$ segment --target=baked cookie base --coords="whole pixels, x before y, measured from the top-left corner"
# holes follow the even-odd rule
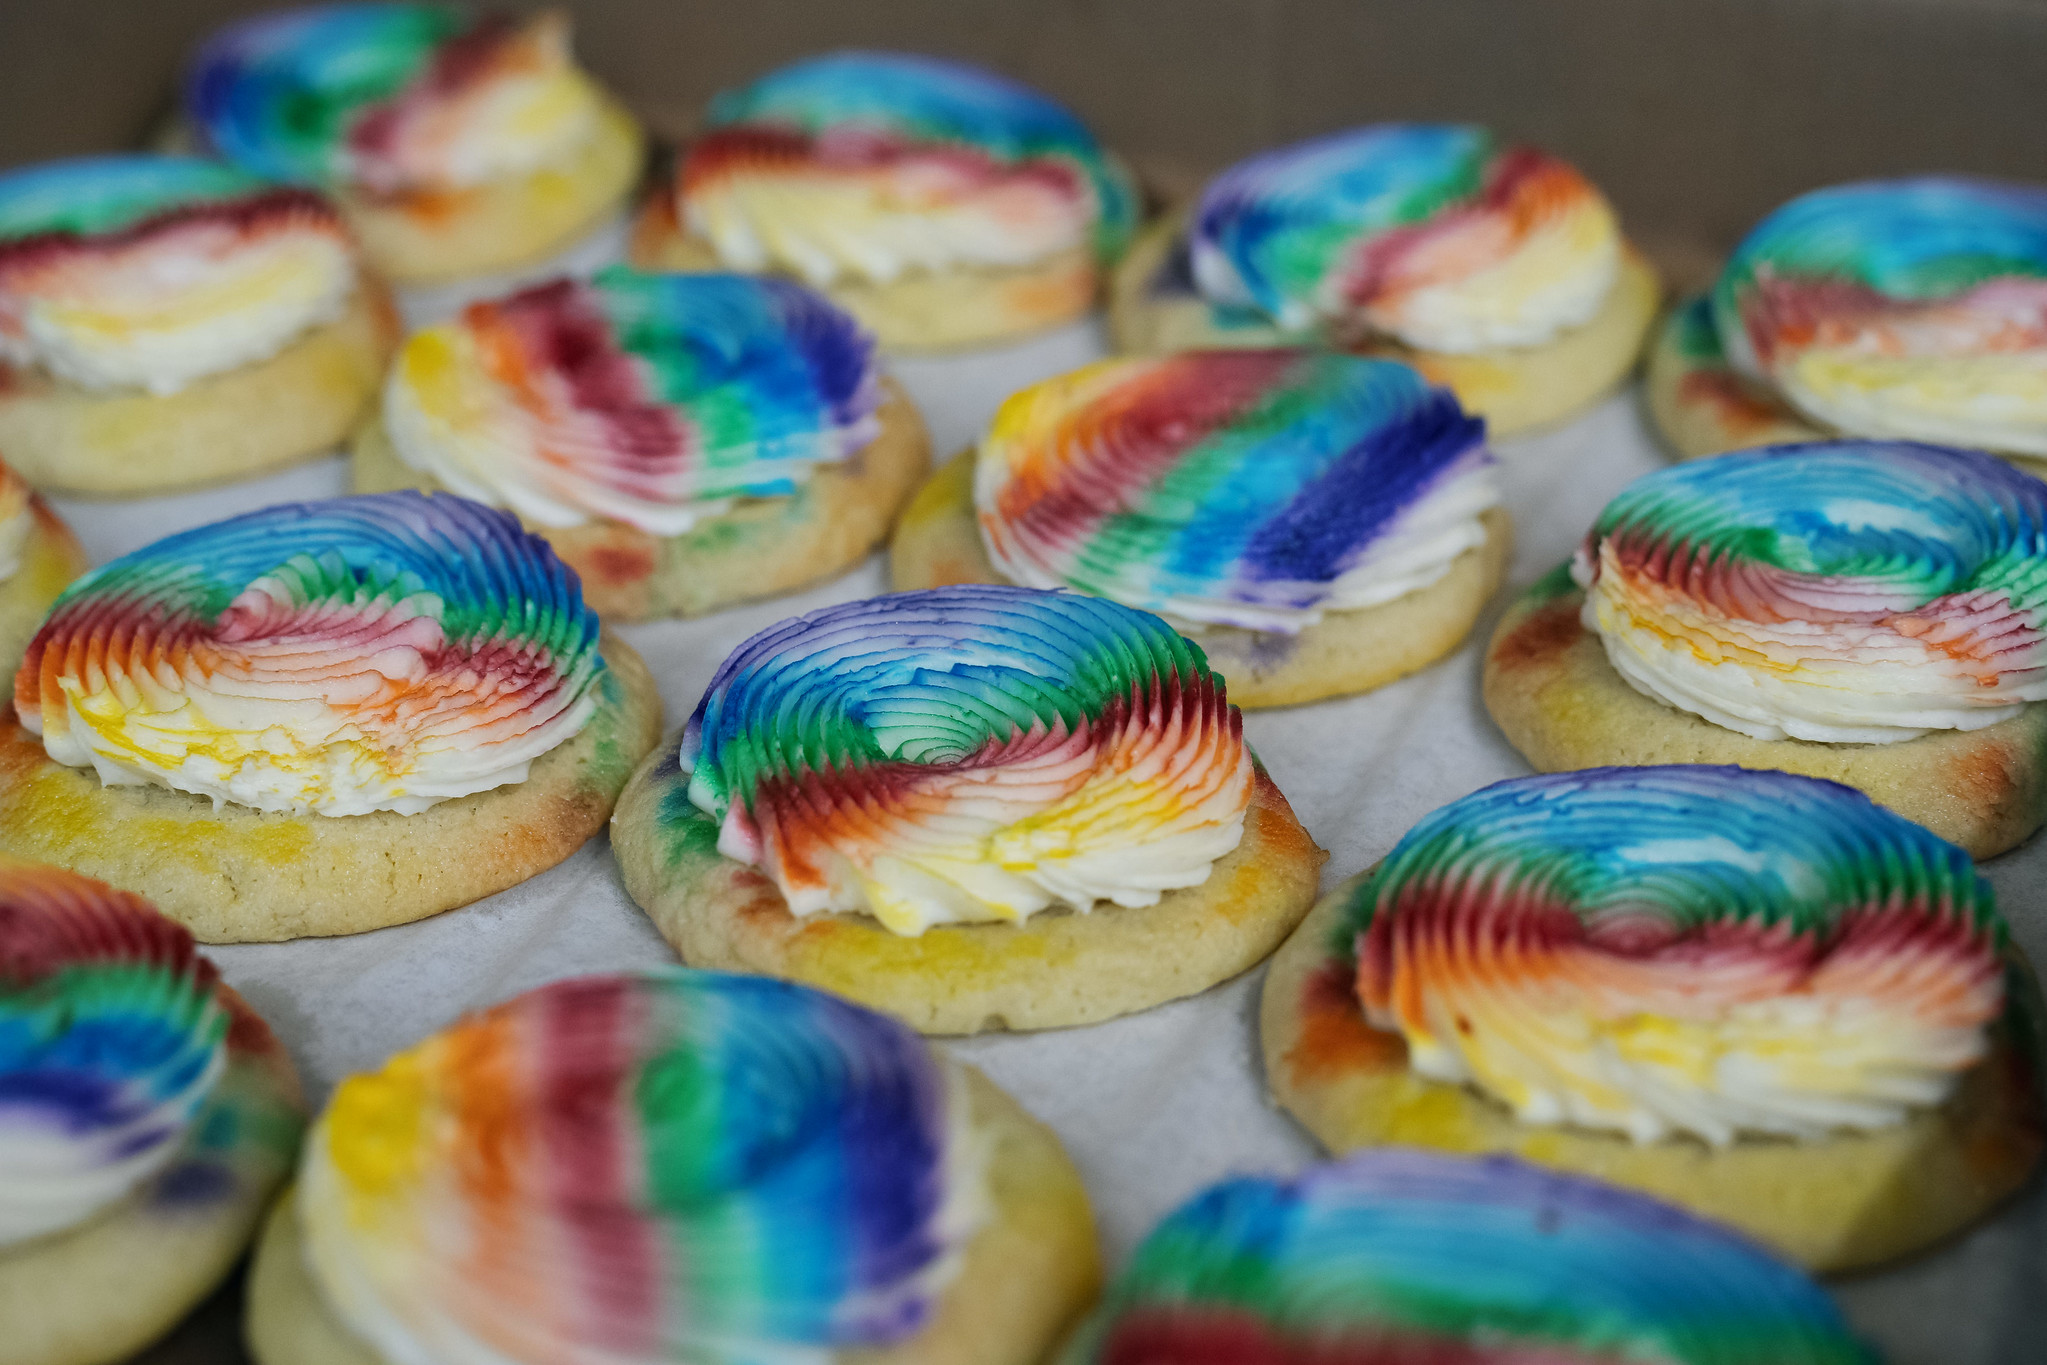
[[[1294,635],[1221,626],[1196,627],[1175,621],[1176,628],[1201,646],[1212,668],[1226,679],[1230,701],[1245,709],[1286,706],[1375,689],[1435,662],[1461,645],[1502,580],[1512,545],[1512,523],[1503,507],[1483,513],[1487,541],[1457,557],[1442,580],[1375,607],[1329,613],[1322,621]],[[969,583],[1009,583],[987,558],[972,500],[975,453],[971,448],[948,461],[907,506],[889,550],[892,587],[899,591]]]
[[[285,1051],[262,1021],[233,992],[223,989],[232,1016],[229,1060],[213,1095],[192,1124],[185,1149],[160,1173],[116,1206],[82,1225],[0,1251],[0,1322],[7,1327],[0,1354],[10,1365],[107,1365],[125,1359],[167,1331],[223,1280],[253,1236],[273,1193],[291,1169],[303,1120],[297,1079]]]
[[[1584,595],[1562,566],[1525,592],[1504,614],[1489,645],[1483,673],[1484,703],[1508,740],[1540,772],[1594,767],[1694,763],[1773,769],[1841,782],[1984,860],[2019,845],[2047,820],[2047,703],[2029,703],[2018,715],[1979,731],[1935,731],[1919,738],[1892,744],[1845,744],[1755,739],[1672,708],[1635,690],[1612,668],[1600,638],[1579,621]]]
[[[898,353],[948,353],[1004,343],[1077,320],[1093,308],[1102,279],[1094,251],[1077,246],[1033,266],[1009,268],[958,268],[940,273],[918,272],[887,283],[843,281],[818,289],[872,331],[885,350]],[[708,243],[686,234],[678,222],[672,186],[665,186],[647,199],[634,225],[628,259],[640,269],[688,273],[728,272]]]
[[[1657,311],[1662,289],[1652,266],[1634,246],[1625,244],[1621,274],[1600,311],[1590,320],[1539,346],[1458,354],[1422,351],[1386,339],[1345,348],[1403,361],[1435,383],[1451,389],[1467,409],[1486,418],[1490,434],[1498,438],[1540,429],[1570,419],[1622,383],[1632,370]],[[1188,349],[1319,345],[1317,338],[1283,331],[1258,314],[1219,321],[1215,310],[1196,291],[1186,264],[1185,229],[1192,207],[1181,206],[1144,230],[1111,274],[1109,324],[1113,346],[1122,353],[1159,354]]]
[[[0,852],[72,869],[142,895],[205,943],[252,942],[355,933],[421,919],[515,885],[557,864],[602,829],[620,790],[660,733],[660,704],[653,680],[637,653],[607,631],[600,647],[609,666],[596,682],[600,704],[581,732],[535,761],[525,782],[439,803],[416,816],[387,812],[341,817],[264,812],[157,786],[103,786],[92,770],[53,762],[10,710],[0,719]]]
[[[1336,941],[1344,905],[1376,868],[1346,882],[1322,901],[1272,961],[1261,1002],[1261,1046],[1268,1083],[1279,1102],[1334,1154],[1383,1145],[1419,1146],[1465,1154],[1502,1153],[1642,1191],[1738,1228],[1812,1270],[1841,1271],[1871,1267],[1927,1247],[1981,1217],[2024,1183],[2046,1144],[2037,1061],[2047,1043],[2037,984],[2030,970],[2016,961],[2008,974],[2011,1003],[1988,1057],[1967,1073],[1949,1101],[1891,1128],[1812,1141],[1743,1138],[1721,1149],[1689,1138],[1637,1144],[1625,1136],[1569,1127],[1528,1125],[1473,1089],[1420,1077],[1409,1068],[1404,1039],[1367,1023]]]
[[[393,283],[414,286],[438,284],[471,276],[507,271],[542,262],[595,227],[626,200],[640,179],[645,161],[645,139],[635,119],[616,101],[605,95],[595,134],[568,161],[465,189],[382,198],[344,189],[333,196],[370,258]]]
[[[706,519],[681,536],[658,536],[621,522],[600,520],[573,527],[547,527],[525,521],[527,529],[545,538],[579,575],[586,601],[608,621],[633,622],[672,616],[695,617],[752,599],[782,595],[837,575],[856,565],[885,540],[898,510],[930,468],[930,441],[919,413],[895,380],[885,378],[880,436],[842,465],[822,467],[795,493],[784,497],[739,500],[727,513]],[[373,417],[356,436],[351,464],[354,492],[373,493],[403,488],[444,489],[437,478],[401,463],[380,417]]]
[[[1150,908],[1105,907],[1084,915],[1054,908],[1015,924],[938,925],[917,937],[897,936],[866,915],[834,914],[797,919],[766,875],[717,852],[718,824],[691,803],[671,736],[630,782],[612,821],[612,842],[628,891],[687,965],[773,976],[817,987],[898,1017],[926,1034],[957,1035],[996,1030],[1032,1030],[1095,1023],[1202,991],[1255,965],[1274,949],[1312,905],[1325,853],[1315,845],[1269,777],[1259,768],[1242,841],[1198,887],[1169,892]]]
[[[837,1351],[828,1358],[839,1365],[1036,1365],[1093,1301],[1102,1275],[1092,1216],[1079,1176],[1056,1136],[974,1069],[961,1066],[968,1087],[971,1121],[991,1142],[989,1170],[995,1213],[969,1245],[959,1274],[941,1299],[934,1319],[913,1337],[889,1347]],[[295,1198],[287,1193],[267,1221],[249,1279],[246,1338],[257,1365],[391,1365],[384,1357],[351,1335],[325,1304],[303,1261]]]
[[[1762,446],[1838,439],[1844,434],[1807,418],[1782,399],[1742,375],[1727,361],[1709,312],[1707,297],[1700,294],[1680,303],[1663,321],[1651,346],[1645,374],[1645,395],[1655,426],[1675,454],[1685,460]],[[2047,460],[2021,454],[1990,451],[2034,476],[2047,478]]]
[[[10,697],[12,681],[27,648],[61,590],[88,568],[88,559],[73,533],[39,497],[31,497],[28,510],[33,522],[24,543],[19,570],[0,582],[0,680],[4,680]]]
[[[331,451],[347,438],[373,400],[399,333],[397,314],[383,285],[365,278],[338,319],[313,329],[265,360],[199,379],[174,393],[158,395],[141,389],[89,390],[38,372],[0,368],[0,451],[26,482],[44,491],[95,497],[118,497],[178,490],[254,476]]]

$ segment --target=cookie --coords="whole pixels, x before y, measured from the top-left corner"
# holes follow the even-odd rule
[[[15,1365],[114,1365],[167,1331],[224,1279],[244,1250],[295,1156],[304,1115],[292,1063],[267,1026],[193,949],[191,936],[135,896],[59,869],[0,859],[0,1090],[9,1096],[0,1136],[0,1317],[7,1325],[7,1359]]]
[[[1993,451],[2040,475],[2047,466],[2047,188],[1971,178],[1934,176],[1833,186],[1799,196],[1764,218],[1737,247],[1710,292],[1680,307],[1663,327],[1649,370],[1650,409],[1665,437],[1682,457],[1830,436],[1913,440]]]
[[[1819,1286],[1732,1232],[1638,1195],[1502,1158],[1469,1161],[1412,1151],[1383,1151],[1313,1167],[1294,1178],[1243,1176],[1212,1186],[1169,1215],[1139,1247],[1057,1365],[1177,1365],[1181,1362],[1456,1362],[1460,1365],[1652,1359],[1696,1365],[1766,1360],[1776,1365],[1875,1365],[1877,1356],[1854,1336]]]
[[[1241,707],[1287,705],[1368,690],[1428,665],[1460,645],[1501,580],[1512,536],[1482,424],[1406,367],[1385,360],[1273,349],[1105,361],[1025,389],[1005,402],[981,444],[948,464],[907,509],[891,546],[892,580],[899,591],[977,581],[1080,590],[1158,613],[1199,643]]]
[[[330,451],[351,431],[369,406],[397,336],[397,319],[382,283],[362,269],[354,241],[332,206],[309,191],[276,187],[231,167],[193,157],[126,155],[50,163],[0,175],[0,449],[32,486],[77,494],[111,496],[167,491],[251,476]]]
[[[75,536],[41,498],[32,493],[4,462],[0,462],[0,677],[12,677],[29,642],[62,589],[86,569],[87,559]]]
[[[1922,1249],[1972,1222],[2024,1183],[2047,1140],[2038,1070],[2043,1020],[2037,982],[2010,942],[1989,887],[1960,850],[1840,785],[1782,773],[1683,765],[1574,772],[1500,782],[1427,817],[1378,865],[1327,896],[1273,961],[1261,1010],[1262,1050],[1274,1095],[1332,1151],[1408,1144],[1468,1153],[1503,1152],[1639,1189],[1736,1227],[1809,1267],[1835,1271],[1873,1265]]]
[[[2047,536],[2047,486],[1984,454],[1899,443],[1840,442],[1735,453],[1680,465],[1635,481],[1604,512],[1575,560],[1532,586],[1500,620],[1483,668],[1486,705],[1508,740],[1541,771],[1631,763],[1703,762],[1780,769],[1844,782],[1983,858],[2023,842],[2047,817],[2047,688],[2032,661],[2044,648],[2030,622]]]
[[[1531,147],[1501,146],[1482,128],[1401,123],[1353,129],[1260,154],[1218,175],[1194,203],[1172,211],[1143,234],[1116,269],[1111,285],[1110,326],[1118,349],[1139,353],[1218,347],[1333,346],[1399,358],[1451,390],[1499,436],[1553,424],[1576,414],[1621,383],[1635,363],[1657,308],[1660,286],[1648,262],[1623,239],[1610,204],[1574,167]]]
[[[273,1214],[251,1272],[247,1336],[258,1365],[389,1365],[421,1357],[629,1352],[647,1359],[798,1358],[862,1365],[1034,1365],[1094,1296],[1100,1265],[1086,1193],[1056,1137],[974,1070],[942,1059],[900,1024],[817,992],[759,979],[677,970],[560,982],[463,1021],[373,1073],[345,1081],[309,1139],[296,1193]],[[496,1187],[460,1178],[481,1146],[501,1154],[510,1183]],[[446,1237],[485,1237],[487,1254],[449,1255]],[[408,1158],[394,1172],[382,1153]]]
[[[825,609],[766,630],[727,659],[687,728],[636,773],[613,820],[612,838],[628,890],[686,962],[802,980],[896,1015],[929,1034],[1058,1027],[1099,1021],[1203,990],[1262,961],[1312,903],[1323,856],[1241,740],[1241,721],[1197,649],[1152,616],[1097,599],[1008,587],[964,587],[889,596]]]
[[[78,869],[135,888],[206,941],[270,940],[361,931],[421,918],[509,887],[559,862],[601,829],[621,788],[660,730],[658,694],[636,653],[600,630],[565,566],[507,515],[451,496],[405,493],[276,507],[175,536],[89,573],[61,597],[17,676],[14,714],[0,725],[0,850]]]
[[[1137,199],[1128,175],[1071,113],[1024,85],[964,64],[901,53],[841,52],[796,63],[713,99],[703,130],[683,151],[671,180],[647,199],[635,227],[631,258],[644,269],[744,271],[792,275],[828,294],[894,351],[950,351],[1007,341],[1082,317],[1094,306],[1107,264],[1122,250],[1135,223]]]
[[[321,187],[339,204],[380,272],[400,284],[423,285],[513,269],[545,261],[619,210],[641,176],[645,138],[631,116],[573,61],[568,18],[560,12],[473,19],[452,5],[342,4],[260,14],[217,31],[198,51],[186,75],[181,110],[198,146],[270,180]]]
[[[700,615],[749,599],[786,593],[846,571],[883,542],[900,506],[929,467],[929,437],[909,397],[879,370],[871,336],[824,298],[788,281],[728,275],[650,275],[616,267],[587,282],[558,281],[468,308],[459,319],[412,335],[387,383],[383,415],[365,427],[354,444],[353,479],[358,492],[446,488],[513,511],[578,573],[589,604],[611,622]]]

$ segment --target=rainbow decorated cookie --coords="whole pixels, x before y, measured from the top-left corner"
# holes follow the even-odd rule
[[[295,1157],[303,1121],[298,1082],[288,1055],[263,1022],[194,950],[192,936],[140,898],[71,872],[0,858],[0,1313],[9,1365],[115,1365],[154,1341],[211,1292],[240,1257]]]
[[[1261,1040],[1272,1091],[1332,1151],[1400,1144],[1469,1152],[1504,1152],[1647,1191],[1744,1230],[1802,1263],[1827,1271],[1875,1264],[1919,1249],[1971,1222],[2025,1182],[2046,1142],[2039,1068],[2045,1032],[2037,982],[2009,939],[1989,886],[1963,851],[1841,785],[1792,774],[1703,765],[1592,769],[1499,782],[1426,816],[1381,862],[1327,896],[1275,958],[1265,986]]]
[[[277,186],[236,168],[195,157],[133,154],[53,162],[0,173],[0,452],[35,487],[92,496],[163,491],[247,476],[330,451],[368,408],[396,338],[397,324],[384,287],[362,269],[353,237],[331,204],[308,190]]]
[[[336,4],[262,13],[219,30],[200,47],[186,74],[181,110],[192,139],[201,147],[270,181],[318,187],[334,197],[380,271],[400,283],[421,284],[519,267],[545,258],[592,229],[624,202],[640,174],[644,141],[635,121],[574,62],[564,13],[472,18],[452,5]]]
[[[12,712],[0,724],[0,852],[56,863],[138,889],[205,941],[269,940],[353,932],[425,917],[515,884],[561,861],[601,828],[624,781],[659,733],[659,699],[637,654],[601,630],[570,569],[507,514],[452,496],[405,492],[274,507],[169,537],[84,575],[59,597],[16,674]]]
[[[925,57],[877,52],[841,52],[796,63],[713,100],[702,131],[682,153],[673,178],[647,202],[635,231],[634,260],[647,268],[734,270],[793,276],[829,294],[894,350],[945,350],[999,342],[1079,318],[1093,308],[1106,265],[1122,250],[1136,221],[1137,199],[1127,174],[1074,115],[1032,89],[977,67]]]
[[[1223,1365],[1607,1365],[1625,1361],[1704,1365],[1877,1365],[1818,1284],[1738,1235],[1649,1198],[1506,1159],[1460,1160],[1417,1151],[1388,1150],[1313,1167],[1295,1178],[1239,1177],[1211,1187],[1171,1214],[1140,1245],[1057,1365]]]
[[[1647,379],[1651,408],[1665,436],[1683,457],[1833,435],[1917,440],[1994,451],[2037,473],[2047,470],[2047,187],[1955,177],[1927,177],[1836,186],[1799,196],[1763,219],[1738,246],[1711,291],[1676,310],[1654,346]]]
[[[1483,673],[1486,705],[1508,739],[1541,772],[1628,763],[1707,762],[1799,772],[1845,783],[1983,858],[2014,848],[2047,819],[2047,545],[2047,484],[1981,453],[1902,443],[1844,441],[1765,448],[1677,466],[1636,480],[1608,505],[1573,561],[1537,582],[1509,609],[1493,636]]]
[[[1460,645],[1501,580],[1512,537],[1483,423],[1404,364],[1374,358],[1271,348],[1104,361],[1024,389],[1005,401],[980,445],[945,466],[908,507],[890,548],[894,585],[906,590],[966,582],[1001,582],[1086,592],[1159,614],[1198,643],[1241,707],[1285,705],[1374,688],[1433,662]]]
[[[1099,1265],[1087,1195],[1057,1138],[978,1073],[938,1055],[902,1024],[819,992],[751,977],[672,969],[558,982],[462,1020],[370,1073],[345,1079],[308,1137],[296,1187],[270,1220],[249,1279],[248,1340],[259,1365],[541,1365],[577,1361],[1035,1365],[1094,1295]]]
[[[1145,353],[1216,347],[1333,346],[1405,359],[1485,419],[1498,436],[1571,417],[1619,383],[1635,362],[1657,306],[1659,287],[1650,265],[1623,239],[1612,206],[1575,167],[1529,146],[1502,146],[1484,129],[1457,125],[1381,124],[1348,130],[1259,154],[1214,178],[1194,203],[1169,213],[1145,232],[1118,266],[1111,287],[1110,328],[1120,350]]]
[[[787,592],[836,574],[863,559],[886,538],[897,511],[929,467],[929,444],[920,416],[899,386],[881,374],[872,338],[846,312],[794,282],[740,275],[647,274],[616,266],[587,281],[560,280],[472,306],[455,320],[412,335],[387,382],[382,415],[357,436],[354,485],[365,493],[400,487],[443,488],[514,511],[578,572],[590,605],[613,621],[702,614],[740,601]]]
[[[87,568],[85,553],[68,527],[5,463],[0,460],[0,678],[11,678],[44,616],[63,588]]]
[[[1101,599],[1008,586],[959,586],[846,603],[786,621],[748,640],[723,663],[687,726],[636,773],[613,818],[612,837],[628,890],[687,963],[797,979],[893,1014],[932,1034],[1057,1027],[1107,1019],[1205,989],[1260,962],[1307,912],[1324,858],[1243,741],[1241,718],[1199,649],[1155,616]]]

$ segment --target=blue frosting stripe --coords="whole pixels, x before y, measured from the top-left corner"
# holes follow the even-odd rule
[[[118,231],[169,210],[231,201],[268,189],[266,181],[230,165],[202,157],[131,153],[69,159],[34,165],[0,174],[0,242],[58,232],[97,234]]]
[[[1294,1180],[1246,1178],[1223,1182],[1174,1212],[1144,1241],[1064,1358],[1063,1365],[1243,1358],[1340,1362],[1523,1359],[1520,1351],[1545,1350],[1544,1360],[1637,1358],[1705,1365],[1871,1365],[1876,1357],[1851,1335],[1838,1312],[1810,1278],[1728,1231],[1644,1197],[1507,1159],[1470,1160],[1386,1148],[1316,1167]]]

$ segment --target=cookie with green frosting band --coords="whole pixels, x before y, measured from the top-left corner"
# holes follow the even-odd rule
[[[1662,433],[1681,458],[1831,436],[1917,440],[1993,451],[2035,474],[2047,472],[2047,227],[2047,188],[1961,177],[1928,177],[1835,186],[1802,195],[1770,214],[1739,244],[1713,287],[1672,312],[1653,346],[1646,380],[1650,408]]]
[[[906,591],[969,581],[1084,591],[1161,615],[1198,643],[1240,707],[1281,706],[1369,690],[1425,667],[1460,646],[1501,581],[1512,533],[1482,422],[1407,366],[1381,359],[1273,348],[1104,361],[1027,388],[1005,401],[979,445],[946,465],[907,507],[889,549],[894,586]]]
[[[752,638],[724,662],[688,725],[635,773],[611,824],[627,890],[687,963],[799,980],[895,1015],[929,1034],[1064,1027],[1115,1017],[1206,989],[1262,961],[1308,909],[1324,857],[1243,742],[1241,719],[1199,650],[1156,617],[1096,598],[1011,587],[962,586],[841,604],[784,622]]]
[[[33,487],[96,497],[158,492],[246,477],[330,452],[368,408],[397,337],[397,319],[383,283],[362,266],[356,241],[330,202],[307,190],[279,186],[234,168],[195,157],[136,154],[57,161],[0,174],[0,452]]]
[[[295,1188],[270,1219],[250,1273],[246,1338],[259,1365],[449,1365],[467,1361],[816,1362],[820,1365],[1036,1365],[1092,1299],[1101,1273],[1087,1194],[1057,1137],[977,1072],[945,1059],[899,1022],[787,982],[672,968],[561,981],[464,1018],[374,1070],[345,1079],[308,1137]]]
[[[614,215],[633,191],[644,163],[644,135],[631,115],[574,62],[566,14],[472,17],[454,5],[381,3],[322,5],[257,15],[229,25],[205,40],[187,68],[182,95],[180,139],[269,181],[318,188],[337,203],[380,272],[400,284],[423,285],[524,267],[551,257]]]
[[[1846,1271],[1919,1251],[1975,1221],[2026,1182],[2047,1142],[2040,1066],[2047,1033],[2037,980],[2011,941],[1990,889],[1965,853],[1838,783],[1706,764],[1563,772],[1497,783],[1425,817],[1381,862],[1328,895],[1272,961],[1261,1010],[1261,1046],[1273,1094],[1333,1152],[1404,1144],[1462,1153],[1502,1153],[1644,1191],[1739,1229],[1813,1269]]]
[[[518,883],[558,863],[601,829],[622,786],[659,731],[659,700],[644,663],[583,604],[573,572],[508,515],[452,496],[400,493],[278,506],[176,535],[91,571],[64,592],[28,648],[0,734],[0,851],[73,868],[136,889],[206,942],[269,940],[355,932],[430,916]]]
[[[1631,372],[1656,311],[1661,290],[1654,269],[1623,237],[1606,198],[1569,164],[1530,147],[1502,147],[1483,129],[1452,125],[1384,124],[1357,128],[1259,154],[1214,178],[1195,202],[1175,208],[1142,232],[1114,273],[1110,294],[1110,331],[1119,350],[1142,354],[1215,347],[1334,346],[1400,359],[1449,389],[1499,437],[1563,421],[1603,397]]]
[[[1703,762],[1778,769],[1841,781],[1983,858],[2020,844],[2047,820],[2047,691],[2038,621],[2047,566],[2047,485],[1983,453],[1901,443],[1841,441],[1737,452],[1677,465],[1635,481],[1606,508],[1575,559],[1530,587],[1502,618],[1488,650],[1482,682],[1488,711],[1511,743],[1541,771],[1633,763]]]
[[[1212,1186],[1166,1217],[1135,1252],[1057,1365],[1179,1365],[1183,1362],[1311,1362],[1315,1365],[1522,1365],[1601,1365],[1626,1358],[1703,1365],[1877,1365],[1819,1286],[1735,1233],[1639,1195],[1500,1158],[1470,1162],[1411,1150],[1386,1150],[1319,1165],[1291,1179],[1242,1176]]]
[[[645,269],[769,273],[803,280],[852,313],[891,351],[948,351],[1000,343],[1078,319],[1094,308],[1108,264],[1123,250],[1136,221],[1137,197],[1129,175],[1073,114],[1027,86],[970,65],[910,54],[846,51],[800,61],[713,99],[700,133],[682,150],[672,176],[649,196],[635,225],[631,259]]]
[[[303,1118],[298,1082],[289,1057],[267,1026],[194,949],[191,935],[138,897],[60,869],[0,858],[0,1095],[0,1305],[13,1365],[115,1365],[165,1333],[224,1279],[245,1249],[296,1155]]]
[[[514,512],[578,573],[588,603],[611,622],[700,615],[747,600],[789,592],[843,572],[876,549],[929,462],[927,431],[912,402],[881,368],[872,336],[822,296],[788,280],[724,274],[650,274],[616,266],[587,281],[558,280],[468,307],[459,318],[410,336],[388,381],[382,411],[355,439],[352,477],[357,492],[445,488]]]
[[[24,652],[58,594],[87,567],[87,558],[72,531],[6,464],[0,460],[0,677],[12,677]]]

